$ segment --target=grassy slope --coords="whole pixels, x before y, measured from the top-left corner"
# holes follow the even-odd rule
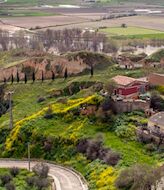
[[[22,132],[27,129],[32,127],[31,131],[33,134],[32,136],[36,134],[48,135],[55,137],[61,136],[67,139],[74,138],[72,134],[74,134],[76,138],[89,137],[95,138],[98,133],[101,133],[104,137],[104,144],[109,147],[121,153],[122,157],[121,161],[115,169],[114,175],[117,175],[117,173],[122,167],[129,166],[135,163],[141,163],[154,164],[158,162],[158,158],[154,155],[149,155],[145,150],[142,145],[136,142],[128,142],[118,137],[113,133],[108,130],[108,125],[99,123],[92,123],[89,119],[85,118],[76,118],[72,121],[68,122],[67,117],[61,118],[56,118],[51,120],[47,120],[39,116],[34,119],[26,122],[22,125]],[[70,83],[74,81],[93,80],[99,80],[103,81],[108,80],[109,76],[113,76],[114,72],[111,75],[111,67],[109,70],[104,73],[104,71],[99,72],[97,71],[95,75],[92,79],[87,75],[79,77],[73,77],[68,79],[68,81],[63,81],[63,79],[58,79],[52,83],[48,81],[41,84],[38,82],[34,84],[30,83],[26,85],[22,84],[8,85],[8,90],[14,89],[15,93],[13,98],[14,100],[14,110],[13,110],[15,122],[32,115],[38,112],[38,111],[52,103],[54,103],[60,111],[60,105],[59,108],[55,98],[49,99],[42,103],[41,104],[37,103],[37,97],[42,96],[48,95],[51,90],[65,87]],[[56,154],[51,157],[52,160],[72,166],[81,172],[87,179],[91,185],[91,189],[95,190],[102,189],[102,184],[105,185],[105,180],[103,183],[101,177],[106,170],[106,168],[111,168],[99,163],[93,162],[88,162],[85,158],[80,155],[76,155],[73,157],[67,158],[68,151],[71,147],[67,147],[61,150],[56,150]],[[7,114],[0,118],[0,127],[8,127],[8,114]],[[73,96],[75,98],[80,97],[84,97],[84,93],[80,93]],[[94,184],[100,179],[101,185],[94,187]],[[99,171],[94,178],[92,172],[95,172],[95,169]],[[44,157],[44,152],[37,152],[42,157]],[[133,75],[133,70],[128,73]],[[138,74],[140,73],[135,71],[134,75]],[[107,184],[104,186],[109,188],[109,184]],[[20,155],[19,151],[16,153]],[[115,180],[115,177],[111,178]],[[25,155],[23,152],[21,154]],[[99,77],[104,76],[101,78]]]
[[[55,138],[61,136],[67,139],[75,138],[71,135],[74,134],[76,138],[89,137],[95,138],[95,136],[99,133],[103,134],[104,138],[104,142],[105,146],[110,147],[115,150],[121,153],[122,158],[118,166],[111,170],[114,170],[114,177],[112,173],[112,181],[116,176],[118,171],[119,171],[124,167],[129,166],[135,163],[146,163],[152,165],[158,163],[158,156],[154,155],[149,155],[146,151],[141,144],[131,141],[127,141],[118,137],[107,129],[110,127],[110,123],[108,124],[96,123],[92,122],[87,118],[80,117],[70,121],[66,114],[63,118],[58,117],[51,120],[47,120],[42,117],[38,116],[32,120],[27,121],[21,125],[21,134],[25,134],[23,136],[27,133],[27,129],[31,130],[32,136],[36,136],[36,134],[51,136]],[[92,78],[87,74],[81,76],[73,77],[69,77],[66,81],[62,79],[57,79],[53,82],[49,81],[42,83],[38,81],[32,85],[31,81],[26,84],[21,83],[12,85],[8,84],[7,90],[14,90],[15,92],[13,97],[14,103],[13,115],[14,117],[14,123],[37,113],[41,110],[46,107],[50,104],[54,104],[57,109],[61,110],[63,106],[55,102],[59,99],[55,99],[57,98],[48,99],[44,102],[39,104],[37,101],[38,97],[42,96],[47,96],[51,91],[55,89],[59,89],[63,88],[67,86],[71,83],[77,81],[95,81],[108,82],[111,77],[118,74],[124,74],[135,77],[144,76],[145,74],[144,70],[125,71],[119,69],[115,66],[109,66],[102,70],[98,69],[94,70],[94,77]],[[55,154],[51,156],[51,160],[62,163],[72,166],[78,170],[86,177],[90,184],[91,189],[95,190],[102,190],[102,185],[105,188],[111,188],[113,181],[110,183],[106,180],[111,173],[105,173],[107,167],[110,171],[110,167],[104,165],[96,161],[90,162],[82,156],[78,154],[72,157],[67,156],[72,148],[68,146],[64,146],[65,148],[61,147],[62,151],[58,149]],[[8,128],[9,124],[9,117],[8,113],[0,118],[0,128]],[[78,98],[88,96],[93,93],[85,90],[68,98]],[[50,158],[45,157],[45,153],[40,150],[35,150],[32,154],[37,154],[43,158],[49,159]],[[21,155],[26,156],[26,150],[24,150],[20,153],[21,149],[16,152],[15,156],[19,156]],[[106,175],[107,178],[102,179],[101,175]],[[20,143],[14,145],[20,147]],[[98,180],[100,183],[98,186]],[[97,171],[97,174],[94,172]],[[10,64],[13,62],[9,62]]]

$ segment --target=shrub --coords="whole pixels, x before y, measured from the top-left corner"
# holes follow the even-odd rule
[[[6,175],[2,175],[1,178],[0,176],[1,182],[3,186],[10,182],[12,179],[11,175],[5,174]]]
[[[110,151],[105,155],[104,159],[103,159],[106,164],[113,166],[117,165],[118,161],[119,163],[120,158],[121,158],[119,153],[111,151]]]
[[[146,165],[136,165],[134,166],[126,169],[122,171],[119,177],[117,178],[116,183],[116,187],[119,189],[125,189],[129,190],[131,189],[136,190],[143,189],[141,190],[146,190],[151,189],[152,186],[156,187],[154,188],[155,190],[158,185],[158,184],[161,180],[162,174],[163,176],[163,171],[164,171],[162,167],[156,168],[151,168],[150,166]]]
[[[35,186],[39,189],[37,190],[41,190],[49,186],[49,182],[48,179],[44,179],[46,178],[42,179],[38,178],[36,180]]]
[[[49,167],[47,164],[41,163],[36,164],[33,168],[33,172],[38,176],[41,178],[47,178],[48,177]]]
[[[8,183],[5,185],[6,189],[7,190],[15,190],[16,189],[14,184],[12,183]]]
[[[145,146],[147,151],[152,152],[156,150],[157,149],[155,145],[152,143],[150,143]]]
[[[152,94],[151,101],[151,106],[154,110],[163,111],[164,109],[164,101],[162,97],[160,95],[156,94]]]
[[[157,86],[157,91],[160,93],[164,95],[164,86]]]
[[[29,185],[27,186],[33,187],[35,185],[36,181],[36,176],[31,176],[33,177],[29,177],[26,179],[26,183]]]
[[[47,99],[44,97],[39,97],[37,101],[39,103],[43,102]]]
[[[10,174],[14,177],[16,177],[19,173],[19,168],[15,167],[14,167],[10,169]]]
[[[77,151],[81,153],[85,154],[88,159],[93,160],[99,159],[103,161],[105,163],[113,166],[117,164],[120,159],[121,158],[119,153],[114,152],[108,148],[104,148],[102,139],[93,140],[89,139],[82,139],[78,142],[77,147]]]
[[[146,143],[152,143],[153,139],[151,135],[149,134],[144,133],[144,131],[140,130],[142,131],[138,131],[137,133],[137,137],[139,141],[139,142]]]
[[[136,131],[135,126],[131,125],[119,125],[115,131],[117,136],[122,138],[126,138],[132,140],[134,140],[136,135],[135,134]]]
[[[44,116],[45,119],[52,119],[54,116],[53,111],[51,107],[50,105]]]

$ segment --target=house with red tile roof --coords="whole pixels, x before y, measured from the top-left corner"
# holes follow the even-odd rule
[[[142,94],[146,92],[148,88],[148,82],[146,78],[141,78],[137,79],[130,77],[118,75],[118,76],[113,77],[112,80],[116,85],[116,87],[114,91],[114,95],[115,95],[124,99],[129,99],[129,98],[133,99],[137,99],[138,98],[140,94]]]

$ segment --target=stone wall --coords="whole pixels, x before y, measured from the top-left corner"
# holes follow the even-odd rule
[[[150,103],[149,101],[139,100],[124,100],[120,101],[113,101],[113,106],[114,110],[116,113],[131,112],[137,110],[141,110],[145,111],[146,109],[150,109]]]

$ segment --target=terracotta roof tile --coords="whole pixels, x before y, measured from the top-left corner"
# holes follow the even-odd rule
[[[123,76],[119,75],[112,78],[112,80],[117,84],[122,86],[126,86],[134,82],[135,81],[137,80],[131,77]]]

